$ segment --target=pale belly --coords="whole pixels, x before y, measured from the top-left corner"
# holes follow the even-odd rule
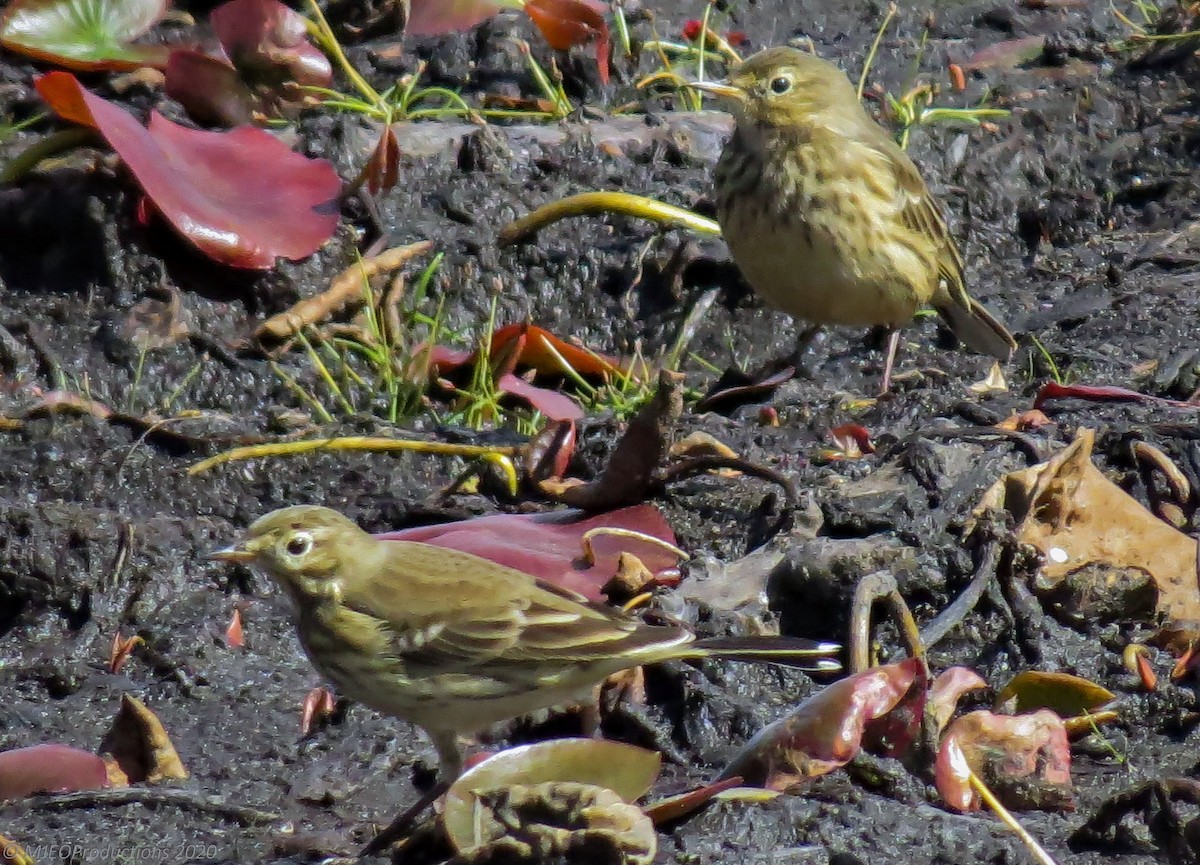
[[[324,649],[338,640],[331,632],[314,624],[300,630],[301,643],[314,667],[345,696],[380,712],[430,729],[449,730],[462,734],[476,733],[499,722],[546,708],[590,699],[592,687],[613,670],[585,664],[565,664],[556,671],[546,670],[537,688],[509,679],[480,677],[449,672],[433,676],[412,676],[397,658],[383,676],[377,668],[365,677],[357,665],[345,665]]]
[[[873,258],[865,262],[849,262],[829,236],[794,223],[782,231],[769,229],[765,220],[750,219],[756,230],[736,232],[736,240],[727,235],[726,240],[735,262],[753,289],[769,304],[795,318],[818,324],[900,327],[910,322],[919,305],[917,293],[901,273],[923,268],[908,249],[885,246],[883,240],[873,248]]]

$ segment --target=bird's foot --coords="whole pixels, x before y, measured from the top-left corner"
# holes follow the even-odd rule
[[[410,833],[420,816],[442,795],[449,789],[449,782],[439,781],[413,805],[400,814],[386,827],[377,834],[359,853],[359,858],[369,857],[385,851],[396,842]]]

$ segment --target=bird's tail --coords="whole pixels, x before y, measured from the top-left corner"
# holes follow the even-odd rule
[[[841,669],[840,663],[831,656],[840,652],[842,647],[837,643],[790,637],[765,637],[719,638],[701,639],[687,647],[697,657],[716,657],[740,661],[774,663],[812,671],[835,672]]]
[[[965,295],[950,292],[944,303],[936,303],[936,309],[959,340],[971,350],[994,357],[1003,362],[1009,361],[1017,345],[1007,329],[982,305]]]

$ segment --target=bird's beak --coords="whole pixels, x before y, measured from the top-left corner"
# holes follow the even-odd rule
[[[255,553],[235,545],[233,546],[213,551],[207,557],[208,559],[231,563],[248,564],[255,559]]]
[[[701,81],[688,82],[689,87],[721,98],[738,101],[744,101],[746,97],[745,91],[728,83]]]

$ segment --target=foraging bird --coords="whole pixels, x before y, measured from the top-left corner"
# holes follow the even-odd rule
[[[788,46],[759,51],[736,68],[725,83],[694,82],[691,86],[725,99],[732,108],[736,126],[720,157],[714,176],[719,225],[735,262],[755,291],[781,311],[815,324],[799,338],[798,355],[821,325],[886,326],[891,332],[882,391],[888,391],[899,332],[921,305],[932,305],[966,347],[1007,362],[1016,345],[1006,328],[966,293],[962,259],[939,209],[912,160],[864,110],[849,79],[833,64]]]
[[[542,708],[589,698],[593,687],[614,672],[644,664],[677,659],[714,657],[778,662],[815,670],[836,670],[838,645],[793,638],[699,639],[683,626],[648,624],[522,572],[468,553],[423,543],[377,540],[343,515],[324,507],[296,506],[271,512],[252,524],[238,545],[212,554],[214,558],[254,565],[271,577],[291,599],[301,644],[314,666],[346,696],[386,714],[415,723],[427,732],[439,754],[441,782],[452,782],[463,770],[457,737]]]

